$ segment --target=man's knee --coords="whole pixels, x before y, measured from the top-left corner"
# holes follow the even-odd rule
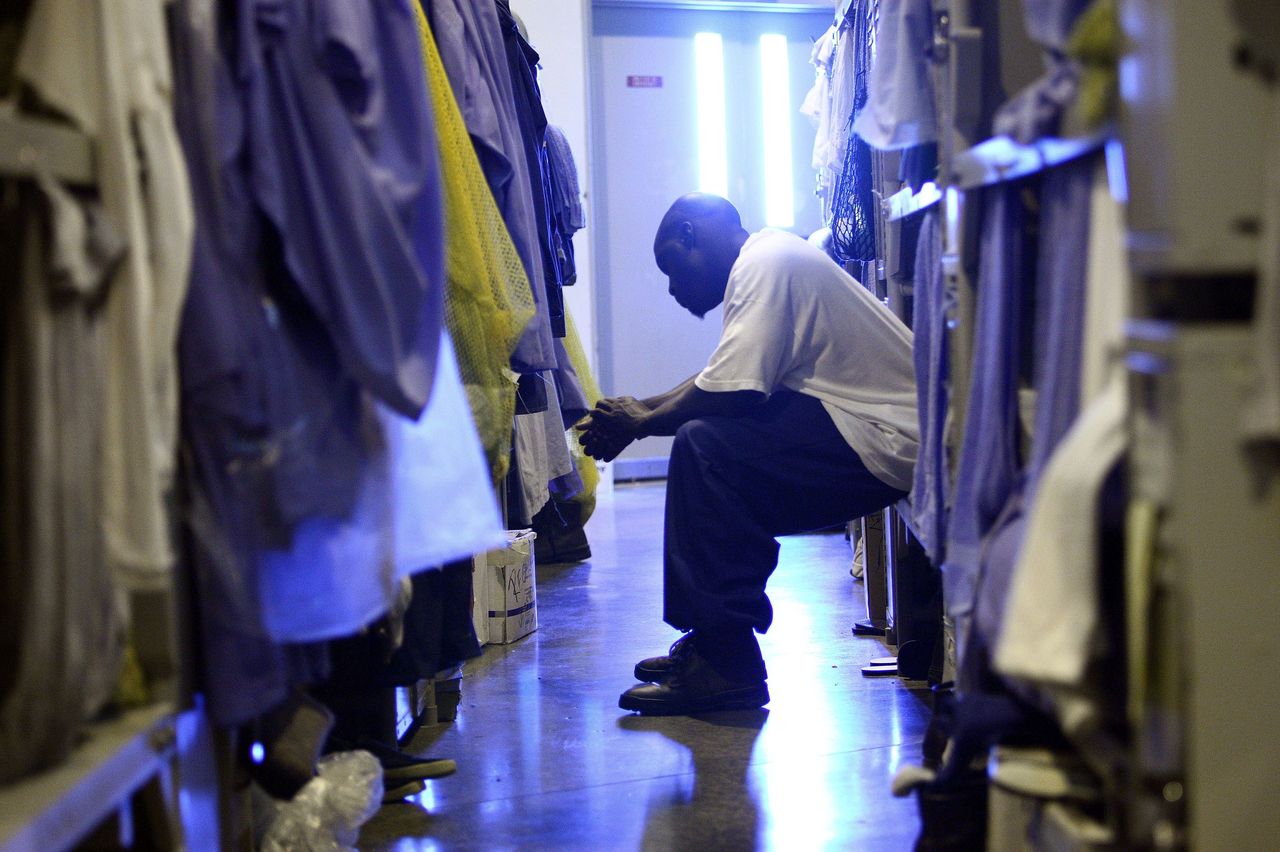
[[[716,429],[713,423],[703,419],[695,419],[682,424],[676,431],[673,447],[673,457],[678,453],[691,453],[703,456],[714,453],[716,447],[723,443],[722,437]]]

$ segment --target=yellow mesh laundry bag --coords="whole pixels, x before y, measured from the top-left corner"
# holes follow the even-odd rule
[[[567,334],[563,342],[570,361],[579,379],[588,406],[593,406],[603,397],[597,381],[592,373],[574,321],[566,305]],[[585,524],[595,508],[595,496],[599,481],[599,474],[594,461],[584,453],[578,439],[579,433],[571,429],[569,440],[573,460],[583,483],[583,490],[570,501],[582,505],[580,522]]]
[[[528,278],[483,174],[422,7],[414,2],[437,133],[446,218],[446,322],[452,337],[470,408],[488,460],[495,488],[504,480],[509,466],[515,407],[514,375],[509,368],[510,357],[535,308]]]

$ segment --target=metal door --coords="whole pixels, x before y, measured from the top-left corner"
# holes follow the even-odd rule
[[[749,232],[771,224],[806,236],[822,224],[810,163],[815,130],[798,109],[815,76],[809,61],[813,43],[830,25],[833,15],[829,7],[763,3],[630,2],[599,0],[593,6],[592,67],[594,182],[597,189],[596,299],[601,381],[606,394],[644,397],[666,390],[702,369],[718,338],[722,319],[719,308],[700,321],[681,309],[667,294],[667,283],[654,264],[651,241],[660,218],[678,196],[699,188],[725,195],[738,207]],[[616,473],[620,478],[665,475],[670,438],[650,438],[633,445],[621,456]]]

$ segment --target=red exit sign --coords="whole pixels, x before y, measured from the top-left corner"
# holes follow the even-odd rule
[[[661,76],[647,75],[629,75],[627,78],[627,87],[632,88],[659,88],[663,87],[663,79]]]

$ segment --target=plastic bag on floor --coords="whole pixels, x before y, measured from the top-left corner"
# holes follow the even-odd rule
[[[291,801],[281,804],[262,844],[263,852],[335,852],[353,850],[361,826],[370,819],[379,808],[383,793],[383,770],[377,759],[367,751],[349,751],[328,755],[318,763],[318,773]]]

